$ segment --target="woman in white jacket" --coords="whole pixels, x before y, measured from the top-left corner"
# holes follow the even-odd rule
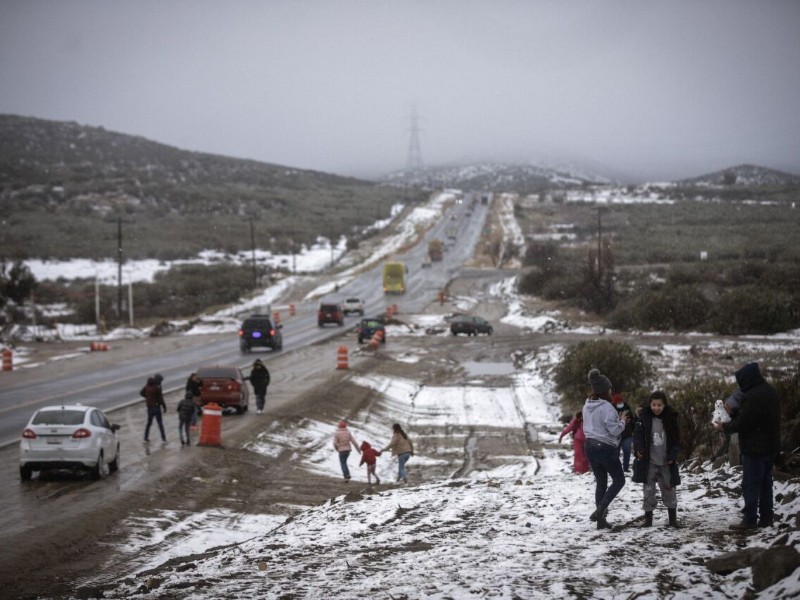
[[[596,509],[590,516],[590,520],[596,521],[598,529],[612,528],[606,519],[608,507],[624,486],[625,478],[618,450],[621,435],[630,416],[626,413],[619,414],[612,404],[612,385],[609,379],[600,373],[599,369],[590,369],[588,379],[593,394],[584,402],[583,415],[585,440],[585,452],[596,480],[595,499]],[[609,475],[613,483],[608,487]]]

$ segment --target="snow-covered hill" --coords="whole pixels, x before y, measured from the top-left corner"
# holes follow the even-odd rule
[[[793,186],[800,185],[800,176],[756,165],[743,164],[678,182],[684,184],[718,186],[726,185],[747,186]]]
[[[422,172],[398,171],[384,177],[382,182],[397,185],[411,183],[423,184],[432,187],[454,188],[472,191],[514,192],[523,194],[536,192],[545,189],[573,187],[589,184],[606,184],[611,183],[609,178],[577,168],[564,168],[531,164],[506,164],[494,162],[476,162],[474,163],[425,168]]]

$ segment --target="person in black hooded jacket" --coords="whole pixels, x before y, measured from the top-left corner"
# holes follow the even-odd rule
[[[776,390],[764,380],[758,364],[754,362],[743,366],[734,374],[742,395],[739,411],[729,423],[714,422],[714,428],[727,434],[738,433],[742,458],[742,489],[745,505],[741,522],[731,525],[732,530],[741,530],[772,526],[774,517],[773,478],[773,464],[780,451],[780,401]]]
[[[676,486],[681,482],[677,461],[680,448],[680,434],[677,412],[669,405],[666,393],[662,391],[655,391],[651,394],[649,403],[642,407],[635,426],[633,444],[636,458],[632,480],[638,483],[643,483],[645,522],[646,527],[652,526],[653,514],[656,504],[656,485],[660,488],[662,502],[668,509],[669,527],[677,527],[677,501]]]

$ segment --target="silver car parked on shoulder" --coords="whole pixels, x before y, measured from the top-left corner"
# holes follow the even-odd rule
[[[22,433],[20,444],[20,476],[23,482],[30,480],[34,471],[62,469],[75,469],[88,470],[95,480],[119,469],[120,445],[116,432],[121,427],[111,423],[102,411],[93,407],[76,404],[44,407],[35,412]]]

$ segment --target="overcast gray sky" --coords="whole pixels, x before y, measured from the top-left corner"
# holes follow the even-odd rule
[[[638,178],[665,179],[696,175],[741,163],[753,163],[800,173],[800,1],[687,0],[610,2],[426,0],[362,1],[312,0],[117,0],[0,0],[0,112],[101,126],[183,148],[344,174],[373,175],[405,167],[413,106],[419,114],[421,156],[427,165],[482,159],[526,162],[542,159],[590,161]]]

